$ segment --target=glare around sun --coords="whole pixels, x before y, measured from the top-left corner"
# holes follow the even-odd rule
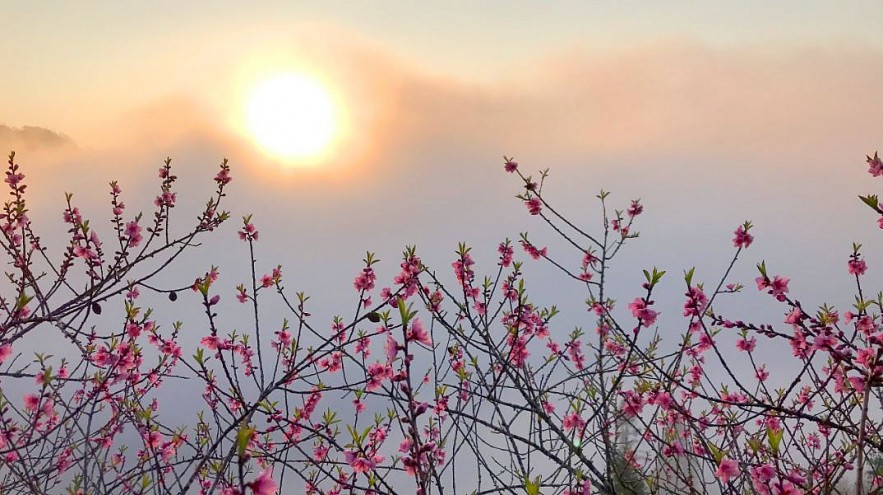
[[[334,137],[336,128],[335,105],[328,91],[317,81],[296,73],[286,73],[268,79],[257,85],[247,99],[245,116],[248,129],[257,143],[270,154],[283,159],[305,159],[314,158],[326,151]]]

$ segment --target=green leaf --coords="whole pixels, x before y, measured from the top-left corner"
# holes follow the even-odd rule
[[[723,458],[727,454],[727,450],[722,450],[718,448],[713,444],[709,443],[707,446],[711,452],[716,464],[719,464]]]
[[[858,196],[862,201],[871,208],[879,212],[879,200],[877,195],[869,195],[867,196]]]
[[[194,356],[193,356],[197,363],[201,366],[203,365],[204,361],[204,348],[200,347],[198,347]]]
[[[247,423],[243,421],[237,433],[237,451],[240,458],[244,457],[246,451],[249,443],[255,432],[255,428],[250,428]]]
[[[752,437],[748,439],[747,444],[752,451],[752,452],[756,453],[760,450],[761,444],[760,440],[757,438]]]
[[[539,495],[540,491],[539,492],[540,487],[541,477],[536,477],[532,482],[525,474],[524,480],[525,488],[527,495]]]
[[[768,427],[767,430],[767,438],[771,449],[774,455],[778,454],[779,449],[784,433],[784,429],[782,429],[775,431]]]
[[[658,283],[667,271],[663,270],[661,271],[657,270],[654,266],[653,273],[653,279],[652,284],[654,285]]]
[[[33,298],[33,296],[27,296],[23,291],[18,297],[16,304],[16,310],[20,310],[26,306]]]
[[[400,312],[402,324],[405,325],[410,321],[412,314],[402,298],[398,298],[398,308]]]

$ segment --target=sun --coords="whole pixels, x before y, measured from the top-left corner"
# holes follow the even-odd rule
[[[334,138],[337,125],[335,104],[327,89],[317,81],[301,74],[293,73],[286,73],[275,76],[263,81],[254,88],[246,102],[245,117],[248,130],[259,145],[269,153],[283,159],[297,160],[317,158],[327,151]]]

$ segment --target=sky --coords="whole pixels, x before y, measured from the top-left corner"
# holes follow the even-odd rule
[[[696,264],[698,277],[715,282],[732,254],[732,230],[746,218],[755,221],[757,242],[737,266],[738,279],[750,283],[759,260],[792,278],[792,289],[811,305],[852,301],[846,263],[853,240],[867,245],[870,281],[880,281],[875,217],[855,196],[879,190],[865,171],[864,158],[883,144],[883,38],[879,34],[881,2],[394,2],[49,2],[0,3],[6,43],[0,54],[0,148],[14,150],[28,177],[34,218],[45,225],[46,239],[60,239],[64,190],[97,219],[108,215],[106,183],[117,178],[131,207],[150,210],[157,170],[167,155],[179,167],[182,225],[212,190],[211,176],[222,158],[230,158],[233,178],[228,206],[236,219],[251,212],[260,231],[259,270],[284,265],[291,288],[313,294],[319,318],[350,311],[355,298],[351,283],[369,249],[384,262],[379,273],[392,277],[404,246],[413,244],[428,264],[445,273],[460,241],[467,242],[490,273],[499,241],[526,231],[569,264],[579,261],[515,199],[520,183],[502,171],[503,155],[515,156],[523,171],[551,168],[547,190],[553,204],[581,224],[598,229],[597,191],[613,191],[613,205],[624,209],[636,197],[647,206],[638,228],[642,233],[614,268],[613,293],[623,301],[638,296],[642,269],[656,265],[675,274]],[[306,166],[266,153],[244,123],[249,94],[263,81],[291,71],[307,75],[325,87],[339,111],[339,129],[326,153]],[[245,252],[230,224],[185,266],[196,274],[218,264],[232,289],[245,273]],[[548,265],[527,266],[541,303],[573,302],[565,321],[577,324],[582,317],[581,296],[562,289]],[[664,288],[661,327],[677,321],[683,283],[674,276]],[[740,308],[755,308],[757,296]]]
[[[472,245],[480,274],[493,273],[497,243],[525,232],[560,262],[577,267],[581,259],[515,199],[521,184],[503,171],[503,155],[514,156],[526,173],[550,167],[545,193],[556,208],[590,231],[599,232],[598,191],[612,191],[611,206],[623,208],[638,197],[647,208],[636,226],[642,235],[624,250],[612,268],[609,291],[621,306],[641,294],[642,269],[656,266],[669,272],[656,297],[660,334],[675,336],[684,330],[682,271],[696,265],[696,280],[716,284],[733,254],[732,232],[743,220],[753,220],[756,243],[742,255],[732,278],[752,288],[758,262],[765,260],[772,274],[790,275],[792,293],[809,308],[828,302],[846,311],[855,288],[845,266],[853,242],[863,243],[869,267],[865,292],[874,293],[883,281],[877,219],[855,196],[882,190],[866,172],[865,156],[883,146],[883,3],[877,1],[467,2],[212,1],[23,2],[0,2],[5,42],[0,52],[0,150],[15,150],[29,183],[31,216],[47,244],[60,256],[66,230],[60,219],[66,190],[105,235],[110,235],[108,181],[119,180],[129,211],[151,211],[161,161],[170,156],[180,178],[174,226],[185,228],[212,191],[218,162],[228,157],[233,177],[226,205],[234,219],[169,272],[166,287],[184,287],[214,264],[220,267],[226,329],[249,325],[248,315],[235,312],[233,288],[248,276],[248,249],[235,235],[241,216],[251,214],[261,236],[256,248],[259,274],[283,264],[287,289],[309,293],[314,317],[329,324],[334,314],[351,315],[357,299],[351,283],[367,250],[378,254],[382,285],[389,285],[403,247],[415,244],[423,260],[453,283],[450,265],[459,241]],[[245,122],[250,95],[263,82],[291,71],[308,76],[326,88],[338,111],[335,137],[320,158],[285,160],[264,150]],[[534,302],[563,309],[552,332],[569,333],[575,325],[588,327],[582,293],[570,289],[549,265],[529,261],[524,269]],[[719,302],[735,318],[781,321],[781,308],[754,291]],[[156,316],[163,326],[184,317],[183,346],[194,349],[205,325],[184,294],[177,306],[164,305]],[[775,372],[782,349],[760,347]],[[119,321],[119,312],[105,310],[107,321]],[[285,316],[271,314],[270,326]]]

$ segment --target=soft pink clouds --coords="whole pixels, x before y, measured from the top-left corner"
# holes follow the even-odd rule
[[[439,74],[398,55],[395,50],[334,26],[317,25],[272,46],[272,54],[254,52],[279,64],[301,64],[329,81],[345,107],[347,123],[338,148],[325,167],[287,170],[266,157],[228,119],[239,110],[241,95],[224,93],[210,82],[213,77],[221,87],[231,74],[213,74],[202,83],[208,88],[203,95],[195,81],[164,98],[130,108],[95,108],[107,115],[104,128],[86,148],[91,168],[105,163],[120,177],[119,157],[159,159],[169,154],[176,158],[188,150],[204,156],[228,156],[238,168],[247,167],[251,176],[276,188],[309,178],[353,185],[376,181],[408,163],[418,166],[437,166],[430,157],[451,150],[482,157],[517,151],[522,158],[541,157],[549,161],[603,156],[621,158],[660,156],[709,159],[724,156],[750,164],[757,159],[776,160],[780,167],[799,167],[803,161],[848,154],[872,148],[883,139],[883,114],[874,110],[883,104],[877,81],[883,79],[883,52],[862,46],[742,46],[714,48],[694,42],[664,40],[617,49],[571,49],[543,59],[523,60],[492,82],[472,82],[467,74]],[[82,151],[70,151],[84,161]]]

